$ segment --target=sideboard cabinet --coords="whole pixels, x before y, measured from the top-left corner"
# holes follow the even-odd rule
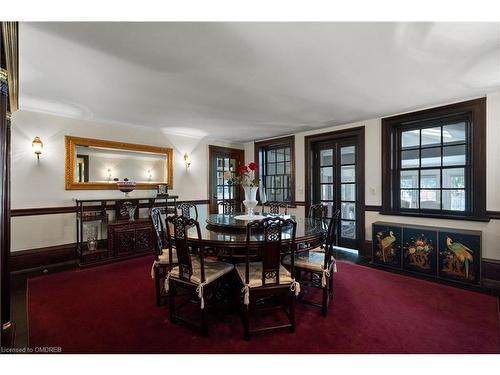
[[[80,267],[96,264],[107,263],[130,258],[154,252],[154,246],[153,229],[149,217],[149,213],[152,207],[158,207],[168,213],[175,213],[178,196],[167,195],[156,198],[138,198],[134,197],[110,200],[108,199],[76,200],[76,256]],[[130,206],[134,209],[129,210]]]

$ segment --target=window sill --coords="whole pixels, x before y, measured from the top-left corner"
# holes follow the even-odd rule
[[[395,211],[397,212],[388,211],[384,211],[382,210],[378,213],[382,215],[395,216],[399,216],[419,218],[426,218],[448,220],[473,221],[480,222],[488,222],[492,219],[489,217],[466,216],[450,215],[445,215],[426,213],[419,213],[403,212]]]

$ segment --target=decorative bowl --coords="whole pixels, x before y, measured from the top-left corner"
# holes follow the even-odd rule
[[[127,195],[128,193],[133,191],[134,190],[136,186],[136,182],[128,181],[119,181],[117,182],[116,183],[117,187],[119,190]]]

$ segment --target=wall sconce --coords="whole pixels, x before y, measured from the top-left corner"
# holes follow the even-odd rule
[[[112,178],[112,176],[111,169],[109,168],[107,169],[108,177],[108,182],[110,182]]]
[[[186,167],[187,170],[190,167],[191,163],[189,156],[186,152],[184,155],[184,159]]]
[[[43,144],[39,137],[37,135],[32,142],[32,149],[37,158],[38,159],[39,159],[41,154],[42,154]]]
[[[152,180],[152,176],[151,169],[148,169],[147,171],[148,177],[148,181],[150,182]]]

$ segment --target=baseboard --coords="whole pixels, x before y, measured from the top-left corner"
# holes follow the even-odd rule
[[[76,264],[75,243],[68,244],[32,249],[13,252],[10,255],[10,270],[15,274],[17,273],[28,272],[49,267],[59,266],[63,264]]]

